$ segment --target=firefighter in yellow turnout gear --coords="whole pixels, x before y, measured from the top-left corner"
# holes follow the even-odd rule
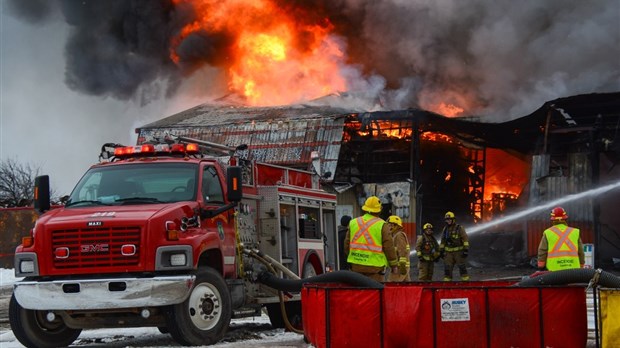
[[[398,216],[392,214],[387,221],[391,227],[391,231],[398,260],[398,273],[390,272],[388,281],[393,282],[411,281],[410,274],[410,261],[409,257],[410,253],[410,247],[407,236],[403,228],[402,219]]]
[[[585,263],[585,257],[579,229],[568,226],[566,222],[568,215],[562,207],[556,207],[551,212],[551,220],[553,225],[544,231],[539,245],[537,258],[538,260],[538,268],[542,270],[546,269],[550,271],[554,271],[568,269],[582,268]]]
[[[379,217],[382,207],[379,198],[375,196],[371,196],[365,202],[361,209],[366,213],[364,215],[351,220],[349,224],[349,232],[345,238],[345,252],[348,256],[347,260],[351,265],[351,271],[365,275],[374,280],[379,281],[385,281],[386,266],[394,273],[398,272],[398,263],[389,225],[389,224]]]
[[[431,281],[434,273],[434,264],[439,258],[440,253],[439,248],[439,244],[433,235],[433,225],[427,222],[423,227],[423,234],[417,237],[416,248],[418,259],[419,281]]]
[[[445,219],[446,225],[443,230],[439,249],[441,255],[444,260],[444,281],[451,281],[454,267],[455,265],[459,268],[460,276],[462,281],[468,281],[470,278],[467,271],[466,264],[466,258],[468,257],[469,245],[468,237],[464,228],[460,225],[455,223],[455,214],[449,211],[445,215]]]

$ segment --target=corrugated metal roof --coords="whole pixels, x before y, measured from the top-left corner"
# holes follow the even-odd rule
[[[312,151],[318,151],[321,157],[321,173],[330,173],[326,180],[332,180],[335,174],[343,133],[344,117],[352,111],[337,108],[322,106],[296,105],[277,107],[248,107],[226,106],[204,104],[139,128],[140,137],[160,137],[167,133],[199,139],[234,147],[243,144],[248,144],[251,159],[262,162],[279,164],[309,169]]]
[[[231,124],[243,124],[249,121],[257,122],[286,122],[317,118],[335,118],[344,116],[353,112],[349,109],[345,109],[327,106],[302,104],[282,106],[266,107],[256,107],[236,106],[213,104],[203,104],[195,107],[146,125],[140,128],[186,127],[201,126],[199,127],[230,125]]]

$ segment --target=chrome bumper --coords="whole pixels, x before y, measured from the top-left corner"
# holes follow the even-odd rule
[[[195,275],[185,275],[177,276],[145,278],[123,278],[76,280],[62,280],[45,282],[31,281],[21,281],[14,284],[14,294],[18,302],[23,308],[33,310],[89,310],[160,306],[182,303],[189,295],[194,283]]]

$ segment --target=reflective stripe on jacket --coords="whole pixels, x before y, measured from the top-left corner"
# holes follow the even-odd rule
[[[399,264],[405,264],[408,269],[410,266],[410,262],[409,258],[410,252],[410,247],[407,236],[404,231],[401,227],[397,227],[396,229],[392,230],[394,246],[396,250],[397,255]]]
[[[546,265],[548,270],[553,271],[576,268],[580,268],[580,263],[578,253],[579,236],[580,232],[579,229],[574,228],[564,225],[555,225],[545,230],[544,234],[548,242],[548,251]]]
[[[383,252],[382,237],[382,227],[385,222],[381,219],[368,214],[366,214],[361,217],[351,220],[349,227],[350,231],[350,247],[349,254],[347,261],[351,263],[368,266],[383,267],[388,265],[387,258]]]

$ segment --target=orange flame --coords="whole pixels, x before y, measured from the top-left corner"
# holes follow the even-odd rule
[[[486,167],[484,200],[489,201],[493,198],[493,194],[500,194],[505,196],[518,198],[529,179],[530,166],[525,160],[498,149],[488,148],[486,152]]]
[[[441,103],[437,105],[432,109],[431,110],[445,116],[450,117],[454,117],[460,115],[464,112],[464,109],[455,105],[447,103],[441,102]]]
[[[224,33],[233,39],[228,52],[232,55],[226,58],[226,66],[229,77],[229,89],[246,97],[249,105],[282,105],[311,99],[346,90],[345,80],[340,73],[339,65],[344,62],[345,55],[342,46],[331,33],[333,26],[326,19],[320,24],[302,24],[269,0],[172,0],[176,6],[185,5],[192,6],[197,18],[194,22],[187,24],[171,42],[170,58],[179,65],[180,59],[177,48],[189,35],[203,31],[209,34]]]
[[[453,138],[447,135],[441,133],[433,132],[423,132],[420,137],[422,140],[433,141],[438,142],[453,143],[455,142]]]

